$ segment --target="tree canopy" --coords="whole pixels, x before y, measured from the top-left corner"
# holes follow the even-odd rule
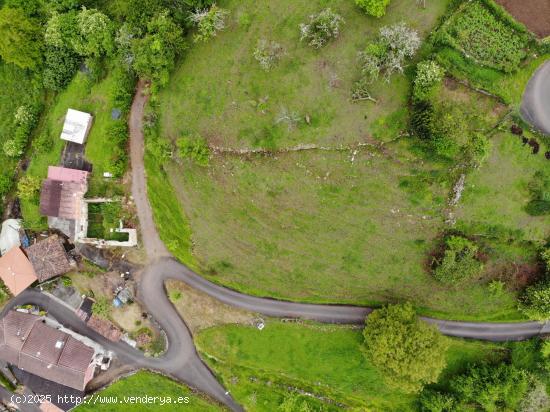
[[[4,61],[15,64],[24,69],[29,68],[33,69],[40,64],[42,56],[42,33],[40,23],[34,18],[28,17],[23,10],[19,8],[3,7],[0,11],[0,55]]]
[[[419,392],[425,384],[436,382],[446,363],[446,357],[447,343],[441,334],[433,327],[419,320],[411,304],[392,305],[376,310],[368,316],[364,333],[365,354],[372,364],[377,367],[389,385],[396,387],[407,392]]]

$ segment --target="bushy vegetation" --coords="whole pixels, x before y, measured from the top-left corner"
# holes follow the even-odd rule
[[[419,392],[425,384],[436,382],[441,372],[445,367],[445,355],[447,346],[443,338],[435,328],[420,321],[417,316],[411,304],[404,305],[392,305],[376,310],[367,317],[366,326],[364,332],[366,356],[384,377],[387,384],[406,392]]]
[[[340,26],[344,23],[344,19],[338,14],[334,12],[328,7],[317,14],[310,15],[308,22],[300,24],[301,41],[306,41],[308,45],[314,48],[321,48],[331,40],[338,38],[340,31]]]
[[[541,320],[545,320],[550,319],[550,247],[545,247],[541,253],[541,259],[545,267],[546,273],[540,281],[526,288],[521,298],[520,308],[526,315],[532,319]]]
[[[421,61],[417,66],[416,73],[413,85],[413,98],[417,100],[427,100],[436,92],[442,81],[445,73],[444,69],[433,60]]]
[[[478,64],[507,72],[515,71],[525,57],[529,39],[527,34],[519,31],[489,8],[481,0],[476,0],[464,4],[444,25],[437,35],[436,40],[439,44],[445,44],[455,48]]]
[[[257,46],[254,50],[253,55],[260,65],[264,70],[269,70],[275,66],[283,55],[284,51],[283,47],[278,43],[274,41],[270,42],[264,39],[260,39]]]
[[[355,0],[355,3],[361,8],[368,14],[375,17],[379,18],[385,15],[386,9],[390,2],[390,0]]]
[[[441,258],[434,259],[434,275],[436,279],[446,283],[455,284],[465,280],[470,279],[479,274],[483,268],[482,263],[477,259],[478,247],[474,242],[461,236],[453,236],[448,237],[445,241],[445,249]]]
[[[187,158],[191,159],[200,165],[204,166],[208,164],[208,162],[210,151],[206,140],[198,136],[184,136],[177,140],[176,144],[178,149],[178,154],[182,159]]]
[[[547,168],[536,172],[529,184],[529,191],[531,196],[531,200],[526,206],[526,212],[533,216],[541,216],[550,214],[550,172]]]
[[[194,36],[194,42],[202,41],[206,41],[217,35],[218,32],[224,30],[226,26],[225,20],[229,12],[221,8],[214,4],[208,9],[198,10],[190,14],[190,19],[197,27],[197,32]]]

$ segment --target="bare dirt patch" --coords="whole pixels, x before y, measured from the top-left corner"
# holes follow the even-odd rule
[[[543,38],[550,35],[550,0],[496,0],[496,2],[503,6],[508,12],[527,27],[531,31],[541,38]]]
[[[190,329],[193,334],[201,329],[224,324],[230,324],[234,323],[249,324],[253,323],[259,316],[251,312],[230,307],[209,296],[189,287],[185,283],[171,280],[166,283],[166,287],[170,299]]]

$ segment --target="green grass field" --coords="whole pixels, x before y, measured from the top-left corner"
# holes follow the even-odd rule
[[[549,167],[549,161],[544,158],[544,153],[547,149],[541,140],[542,147],[538,155],[533,155],[529,146],[523,145],[520,138],[510,133],[501,133],[492,140],[494,144],[491,156],[485,165],[473,173],[470,177],[464,192],[464,197],[457,211],[457,217],[467,222],[482,222],[489,225],[500,225],[514,229],[521,229],[525,234],[525,239],[535,241],[542,241],[550,235],[550,216],[531,216],[524,210],[530,199],[528,184],[533,178],[535,173]]]
[[[229,325],[207,329],[199,333],[196,339],[200,351],[236,399],[251,411],[274,411],[289,392],[300,390],[312,393],[315,397],[307,397],[315,407],[323,406],[328,411],[344,410],[347,406],[376,411],[415,411],[415,397],[389,388],[384,383],[380,374],[365,359],[361,351],[363,338],[360,330],[336,326],[324,326],[316,324],[290,324],[277,321],[268,321],[264,330],[260,331],[253,327]],[[497,345],[454,339],[450,340],[450,348],[447,356],[448,365],[437,385],[444,386],[448,377],[461,370],[469,363],[491,358],[500,358],[504,353]]]
[[[443,285],[429,275],[430,254],[443,230],[447,196],[455,178],[451,161],[427,156],[414,139],[399,136],[407,130],[408,77],[394,76],[390,83],[378,82],[375,93],[381,102],[357,104],[349,102],[349,91],[357,73],[356,53],[374,38],[379,27],[402,19],[426,34],[444,11],[446,2],[431,2],[425,10],[401,1],[392,2],[384,19],[375,20],[365,16],[348,1],[330,4],[347,19],[340,39],[320,50],[311,50],[299,43],[298,23],[325,2],[257,2],[252,4],[229,1],[221,4],[231,11],[229,29],[207,43],[193,45],[160,95],[161,135],[174,140],[188,132],[203,135],[211,146],[239,148],[262,147],[283,149],[268,155],[214,153],[207,168],[185,161],[164,164],[173,192],[165,190],[165,181],[158,165],[148,167],[150,196],[162,238],[180,260],[200,269],[211,280],[251,294],[304,301],[354,303],[372,305],[405,300],[413,301],[423,313],[457,319],[520,320],[513,291],[495,297],[487,291],[488,278],[475,279],[457,288]],[[438,99],[462,107],[469,131],[490,130],[508,109],[496,100],[482,96],[454,82],[447,82]],[[279,66],[267,73],[261,70],[251,55],[258,39],[265,37],[287,46],[287,53]],[[303,122],[292,129],[273,123],[280,108],[288,103],[297,107],[284,107],[310,115],[310,124]],[[317,143],[330,150],[283,151],[302,143]],[[534,252],[519,249],[505,259],[532,257]],[[330,76],[336,71],[339,77],[338,87],[330,87]],[[269,139],[255,135],[268,130]],[[183,208],[171,204],[176,197]],[[276,20],[267,14],[286,16]],[[360,148],[352,144],[360,142],[367,145]]]
[[[146,371],[141,371],[120,380],[92,396],[90,404],[82,404],[74,410],[78,412],[95,411],[121,412],[131,410],[137,412],[161,411],[166,412],[179,412],[183,411],[206,412],[220,411],[224,409],[207,400],[201,395],[193,392],[186,386],[161,375]],[[143,397],[146,396],[162,398],[154,403],[135,403],[131,404],[125,401],[125,397]],[[115,404],[106,402],[100,403],[101,398],[116,399]],[[179,398],[189,397],[189,403],[177,403]],[[93,398],[98,399],[97,403],[93,404]],[[165,401],[161,405],[161,399]]]
[[[59,138],[61,132],[65,115],[68,108],[89,112],[94,116],[93,124],[86,143],[85,156],[93,165],[91,188],[100,187],[105,190],[103,182],[103,172],[111,171],[112,154],[117,144],[105,133],[112,122],[111,115],[112,104],[109,92],[113,85],[113,78],[109,74],[97,84],[91,83],[85,74],[79,72],[66,89],[57,95],[47,108],[36,134],[47,133],[54,142],[52,149],[44,153],[35,153],[30,156],[30,163],[27,173],[40,178],[46,178],[48,165],[60,165],[61,155],[65,142]],[[22,201],[22,210],[27,227],[40,230],[47,228],[47,222],[39,213],[38,202],[28,201]],[[115,183],[109,183],[113,190],[120,191]]]
[[[206,44],[194,44],[186,54],[161,96],[162,130],[164,135],[174,140],[187,133],[199,133],[212,145],[226,147],[286,147],[306,143],[334,145],[364,141],[375,121],[388,120],[389,128],[380,127],[381,138],[391,139],[395,121],[403,123],[409,82],[403,77],[395,77],[390,85],[382,81],[373,83],[373,93],[379,100],[379,104],[350,104],[350,92],[353,82],[360,76],[356,54],[377,36],[380,26],[405,21],[425,36],[443,12],[448,1],[428,2],[426,10],[418,7],[406,0],[392,0],[385,18],[377,19],[366,16],[352,1],[301,0],[253,1],[230,0],[218,2],[219,6],[230,10],[227,29]],[[324,7],[330,7],[345,18],[340,38],[320,50],[315,50],[300,41],[299,24]],[[278,66],[268,72],[264,71],[253,58],[253,51],[260,38],[279,42],[285,48],[285,55]],[[283,123],[275,124],[284,109],[298,114],[302,120],[295,128],[290,129]],[[307,115],[310,119],[310,125],[304,120]]]

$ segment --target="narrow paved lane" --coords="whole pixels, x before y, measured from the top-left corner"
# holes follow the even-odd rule
[[[538,69],[529,81],[524,93],[520,111],[523,119],[545,134],[550,135],[550,60],[548,60]]]

